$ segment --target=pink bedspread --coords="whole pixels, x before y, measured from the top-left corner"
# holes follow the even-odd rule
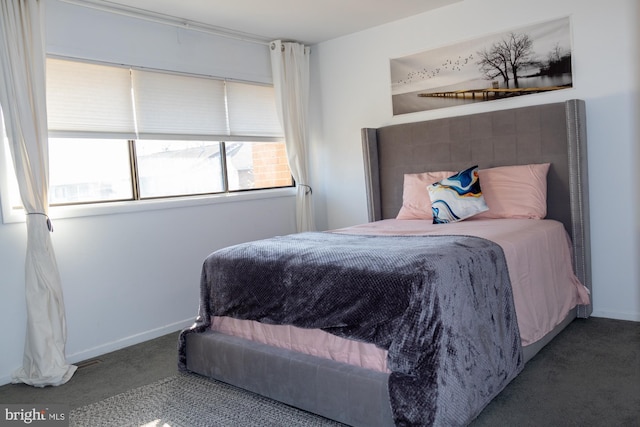
[[[332,232],[351,234],[410,235],[468,235],[486,238],[500,245],[503,249],[509,270],[519,328],[523,346],[534,343],[559,324],[574,306],[589,303],[588,290],[579,281],[573,272],[569,237],[561,223],[553,220],[507,219],[468,220],[449,224],[432,224],[430,220],[401,220],[389,219],[336,230]],[[288,326],[270,325],[224,317],[213,317],[212,329],[229,334],[276,346],[380,371],[386,371],[386,351],[371,344],[344,339],[320,330],[309,330]]]

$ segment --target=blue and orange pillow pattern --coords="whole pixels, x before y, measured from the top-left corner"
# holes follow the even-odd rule
[[[427,187],[431,201],[433,214],[433,224],[439,224],[461,221],[489,209],[482,194],[479,178],[478,170],[478,166],[476,165],[430,185]]]

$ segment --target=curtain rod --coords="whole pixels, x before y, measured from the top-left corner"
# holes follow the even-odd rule
[[[189,77],[202,78],[232,82],[245,83],[255,85],[271,87],[274,85],[270,82],[249,80],[231,77],[220,76],[211,74],[206,74],[167,69],[122,63],[116,63],[112,62],[66,55],[50,54],[46,54],[47,58],[87,63],[106,66],[123,68],[140,71],[145,71]]]
[[[281,52],[285,52],[285,48],[284,44],[287,43],[298,43],[296,42],[287,42],[283,41],[280,43],[282,43],[280,47]],[[270,47],[271,50],[275,50],[276,48],[276,42],[271,42]],[[303,45],[305,49],[309,49],[309,53],[311,49],[311,48]]]
[[[102,11],[119,14],[124,16],[141,19],[151,22],[168,25],[188,30],[192,30],[231,39],[269,46],[270,40],[259,36],[214,26],[194,21],[180,19],[180,18],[114,3],[107,0],[59,0],[63,2]]]
[[[274,42],[273,41],[270,45],[270,49],[273,50],[275,50],[276,46],[276,43]],[[283,52],[285,51],[285,47],[284,44],[281,44],[281,52]]]

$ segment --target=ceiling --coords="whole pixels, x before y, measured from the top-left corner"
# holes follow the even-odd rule
[[[134,15],[139,15],[176,24],[219,30],[246,36],[253,39],[267,41],[278,39],[293,40],[311,45],[394,21],[458,2],[463,0],[226,0],[62,0]]]

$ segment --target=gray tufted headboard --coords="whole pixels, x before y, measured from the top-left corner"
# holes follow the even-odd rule
[[[476,164],[481,168],[509,165],[540,163],[552,163],[548,174],[547,217],[562,222],[572,238],[575,271],[581,282],[591,290],[591,274],[588,185],[587,176],[586,120],[585,103],[581,100],[571,100],[564,102],[526,107],[411,123],[386,126],[377,129],[365,128],[362,132],[368,207],[370,221],[396,217],[402,203],[404,174],[444,170],[461,170]],[[578,317],[587,317],[591,314],[592,306],[578,306]]]

